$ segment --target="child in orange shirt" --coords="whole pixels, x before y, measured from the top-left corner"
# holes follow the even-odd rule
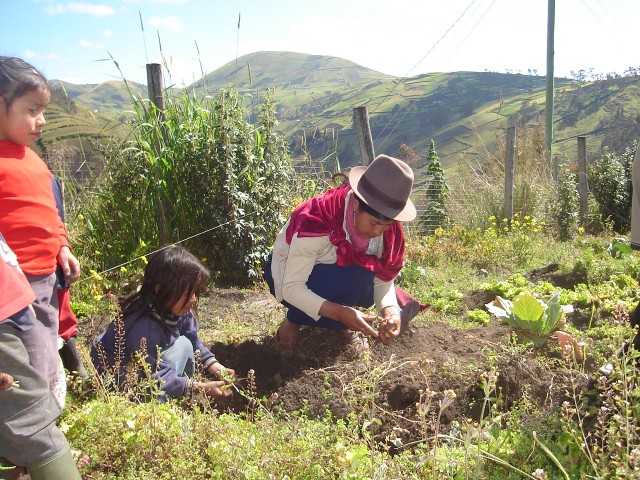
[[[33,306],[37,320],[28,339],[24,342],[32,366],[44,375],[52,388],[56,384],[58,375],[58,303],[55,272],[57,263],[61,265],[68,283],[73,283],[78,279],[80,272],[79,262],[71,252],[65,227],[58,214],[52,190],[52,174],[39,156],[28,147],[41,135],[45,123],[44,112],[51,95],[46,78],[29,64],[18,58],[0,56],[0,228],[9,246],[17,256],[19,264],[36,296]]]

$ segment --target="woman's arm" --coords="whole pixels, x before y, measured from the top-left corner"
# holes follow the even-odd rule
[[[321,317],[320,310],[326,299],[310,290],[307,286],[307,282],[319,258],[331,259],[330,254],[332,247],[327,237],[309,237],[299,238],[296,234],[291,241],[287,259],[285,266],[282,287],[282,293],[283,299],[317,321]]]
[[[376,277],[374,280],[374,300],[380,314],[383,319],[379,327],[379,334],[381,341],[385,344],[389,344],[399,336],[401,332],[401,325],[400,310],[395,291],[394,280],[386,282],[381,280]]]

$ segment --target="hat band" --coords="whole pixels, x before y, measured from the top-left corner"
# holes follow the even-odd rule
[[[358,185],[363,193],[366,193],[371,196],[374,197],[388,207],[395,210],[400,210],[404,209],[406,205],[406,201],[397,200],[397,199],[390,197],[370,183],[364,174],[360,179]]]

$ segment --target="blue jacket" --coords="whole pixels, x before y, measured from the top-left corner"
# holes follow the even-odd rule
[[[169,363],[164,362],[162,358],[158,359],[158,346],[161,352],[170,348],[179,336],[186,336],[191,342],[195,351],[199,350],[199,361],[206,368],[217,360],[214,355],[202,342],[198,336],[198,325],[195,317],[191,311],[178,319],[177,326],[162,322],[153,317],[150,311],[132,313],[124,318],[124,351],[118,380],[120,385],[124,382],[126,365],[130,363],[134,354],[140,350],[142,337],[146,339],[146,357],[146,361],[150,366],[155,379],[160,382],[160,387],[169,397],[177,397],[185,395],[189,379],[185,376],[179,376]],[[91,353],[92,361],[100,374],[113,368],[117,354],[115,322],[112,322],[102,336],[97,338],[92,345]],[[100,341],[106,357],[106,366],[100,356],[96,345]]]

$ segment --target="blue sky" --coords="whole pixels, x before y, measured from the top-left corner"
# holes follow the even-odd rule
[[[401,77],[441,71],[507,71],[527,73],[532,70],[543,76],[546,72],[547,0],[326,0],[314,2],[307,0],[1,0],[3,25],[0,31],[0,54],[22,57],[40,69],[51,79],[62,79],[74,83],[94,83],[123,78],[146,84],[146,63],[169,63],[164,82],[183,86],[245,54],[266,50],[280,50],[341,57],[377,71]],[[596,73],[623,72],[629,67],[640,67],[633,21],[640,18],[640,0],[556,0],[555,76],[569,76],[571,71],[594,69]],[[112,60],[120,66],[121,74]]]

